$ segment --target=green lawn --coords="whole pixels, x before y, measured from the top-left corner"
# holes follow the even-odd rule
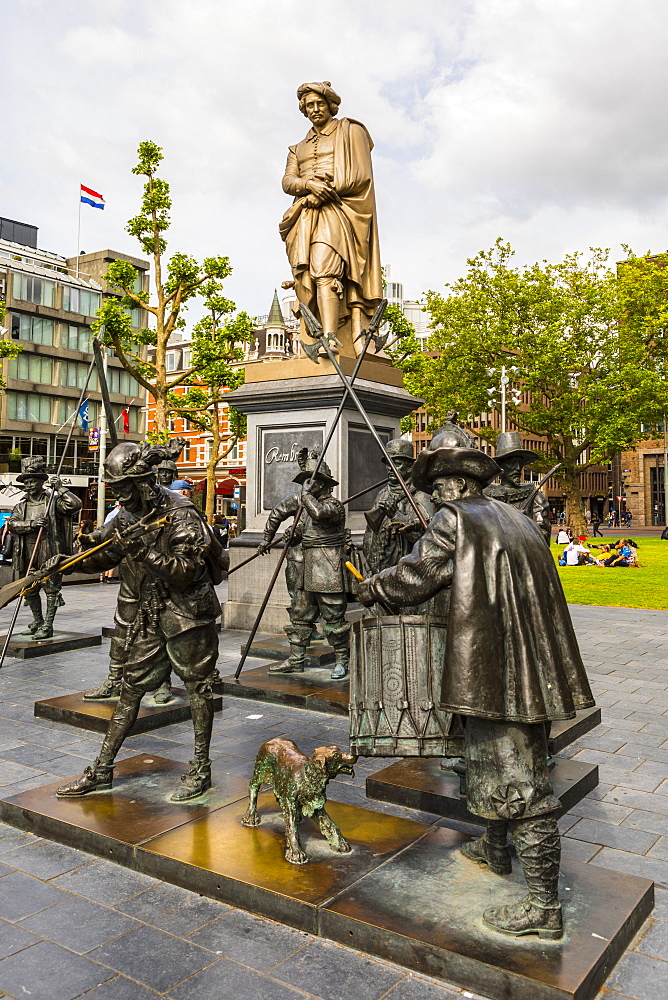
[[[668,609],[668,541],[657,538],[640,537],[638,541],[638,556],[642,568],[599,568],[594,566],[574,567],[557,567],[568,603],[659,609]],[[553,537],[551,547],[556,562],[565,547],[555,545]],[[587,545],[606,543],[608,539],[590,538]]]

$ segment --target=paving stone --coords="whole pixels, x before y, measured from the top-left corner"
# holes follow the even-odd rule
[[[110,862],[102,861],[95,861],[90,864],[53,880],[52,884],[104,905],[113,906],[156,884],[157,880],[150,877],[121,867]]]
[[[221,958],[213,965],[192,977],[169,992],[169,1000],[206,1000],[215,998],[235,1000],[306,1000],[304,993],[231,961]],[[341,1000],[346,1000],[342,995]]]
[[[38,765],[59,755],[59,750],[53,747],[49,748],[29,745],[23,745],[15,749],[6,751],[0,754],[1,760],[29,766]]]
[[[645,855],[660,839],[654,834],[645,832],[635,829],[626,828],[590,819],[583,819],[568,831],[568,837],[574,839],[611,847],[641,855]]]
[[[668,817],[642,810],[633,810],[629,817],[624,820],[621,825],[624,827],[629,827],[649,832],[668,836]]]
[[[668,923],[657,920],[655,920],[636,946],[634,950],[645,955],[665,961],[668,961]]]
[[[22,921],[21,926],[77,953],[83,954],[140,926],[137,921],[106,907],[98,905],[80,897],[71,897],[64,902],[52,907]]]
[[[48,942],[41,942],[28,949],[0,961],[0,988],[15,998],[30,996],[30,1000],[72,1000],[113,976],[112,972],[104,967]]]
[[[141,927],[90,952],[89,957],[161,993],[168,991],[177,984],[216,961],[216,957],[211,952],[184,940],[147,926]]]
[[[323,1000],[376,1000],[384,995],[403,976],[397,971],[352,951],[318,940],[313,942],[272,970],[272,977],[315,995]]]
[[[231,908],[225,904],[200,896],[181,888],[163,882],[116,906],[116,909],[146,923],[175,935],[185,936],[219,918],[222,914]]]
[[[595,800],[586,797],[572,807],[567,816],[573,815],[617,825],[621,823],[632,814],[633,810],[627,807],[622,807],[608,802]]]
[[[189,937],[190,940],[216,953],[261,972],[266,972],[311,942],[313,938],[307,934],[239,910],[234,909]]]
[[[563,858],[574,860],[584,863],[590,862],[601,849],[600,844],[591,844],[580,840],[570,839],[568,835],[562,838],[561,845],[561,854]]]
[[[602,847],[592,860],[591,863],[598,866],[624,872],[636,876],[653,880],[662,887],[668,887],[668,861],[638,855],[606,847]]]
[[[156,1000],[158,994],[123,976],[118,975],[92,990],[86,993],[82,1000]],[[202,996],[199,1000],[206,1000]]]
[[[91,855],[56,843],[43,840],[38,841],[24,845],[9,853],[3,855],[4,861],[19,870],[46,880],[51,879],[57,876],[91,862]]]
[[[668,994],[668,963],[628,951],[621,959],[606,983],[606,988],[620,994],[625,997],[636,998],[640,1000],[664,1000]]]
[[[613,802],[620,805],[658,813],[664,816],[668,816],[668,796],[656,794],[620,787],[615,787],[605,793],[605,800]]]
[[[408,975],[386,994],[385,1000],[449,1000],[456,997],[462,999],[462,992],[454,992],[430,982]]]
[[[0,959],[2,959],[31,946],[39,942],[40,938],[24,930],[23,926],[19,926],[0,919]]]
[[[14,922],[47,908],[68,898],[68,894],[51,884],[42,881],[20,872],[15,872],[0,878],[0,913],[5,920]]]

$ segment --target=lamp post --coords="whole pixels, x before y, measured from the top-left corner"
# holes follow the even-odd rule
[[[500,397],[501,419],[501,433],[505,432],[507,428],[506,413],[507,396],[508,388],[512,381],[512,377],[519,372],[519,368],[512,366],[508,367],[503,365],[499,368],[488,368],[486,373],[490,376],[499,376],[498,386],[486,390],[489,398],[490,405],[495,406],[499,404],[499,395]],[[522,394],[520,390],[511,386],[510,390],[511,400],[516,407],[521,400]]]

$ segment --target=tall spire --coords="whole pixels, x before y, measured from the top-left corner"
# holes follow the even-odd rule
[[[266,324],[267,327],[278,327],[285,328],[285,323],[281,310],[277,292],[275,289],[272,304]]]

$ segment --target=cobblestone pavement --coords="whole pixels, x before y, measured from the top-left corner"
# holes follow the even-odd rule
[[[144,1000],[161,995],[174,1000],[226,998],[264,1000],[443,1000],[475,994],[410,974],[405,970],[65,847],[0,824],[0,996],[36,1000]],[[565,756],[598,763],[602,783],[561,820],[564,856],[656,880],[656,910],[613,972],[600,996],[648,1000],[666,1000],[668,991],[668,611],[573,606],[572,613],[590,678],[603,713],[603,724],[563,752]],[[0,676],[0,794],[5,795],[78,773],[96,756],[101,737],[33,717],[33,701],[95,686],[107,672],[108,640],[100,647],[26,661],[8,659]],[[270,736],[287,734],[307,751],[324,742],[347,743],[347,722],[344,718],[227,697],[214,725],[213,753],[220,768],[249,777],[256,747]],[[56,620],[60,628],[86,631],[111,623],[117,587],[95,584],[66,587],[66,604]],[[123,755],[152,752],[185,762],[191,757],[191,730],[188,722],[127,740]],[[330,797],[432,822],[437,818],[365,800],[364,786],[367,775],[388,762],[370,761],[357,766],[355,778],[330,784]],[[223,632],[220,641],[222,674],[237,662],[242,632]],[[0,613],[0,627],[8,621],[10,608]]]

